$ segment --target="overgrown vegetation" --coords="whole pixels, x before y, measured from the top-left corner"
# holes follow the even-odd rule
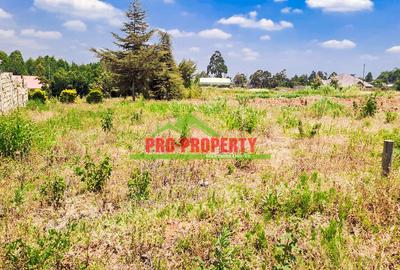
[[[75,171],[76,175],[80,177],[81,181],[85,186],[85,190],[92,192],[98,192],[102,191],[107,181],[111,178],[112,168],[111,161],[109,157],[105,157],[97,166],[88,155],[86,156],[84,162],[84,167],[76,167]]]
[[[15,113],[8,116],[0,116],[0,156],[10,157],[23,156],[28,154],[32,147],[34,134],[34,127],[32,122],[26,119],[22,115]]]

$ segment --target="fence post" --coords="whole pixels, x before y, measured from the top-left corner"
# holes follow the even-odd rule
[[[389,140],[385,140],[384,142],[384,146],[382,158],[382,175],[386,177],[389,176],[391,168],[393,158],[394,142],[394,141]]]

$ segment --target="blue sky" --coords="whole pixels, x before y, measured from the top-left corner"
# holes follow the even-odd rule
[[[361,74],[364,63],[374,74],[400,66],[400,1],[396,0],[240,0],[233,1],[222,0],[142,0],[142,5],[148,13],[148,20],[151,27],[163,29],[173,35],[174,53],[178,61],[184,58],[194,59],[200,70],[205,70],[211,54],[216,50],[221,50],[229,68],[229,74],[233,75],[239,72],[250,74],[260,68],[274,72],[286,69],[289,75],[307,73],[316,70],[331,71]],[[25,57],[49,54],[79,63],[84,63],[96,60],[88,48],[112,47],[111,31],[118,32],[119,26],[123,19],[122,11],[126,9],[130,1],[124,0],[0,0],[0,49],[9,52],[16,49],[21,50]]]

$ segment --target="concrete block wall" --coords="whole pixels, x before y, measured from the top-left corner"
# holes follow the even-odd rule
[[[0,113],[6,113],[11,111],[16,108],[25,106],[28,100],[28,91],[22,79],[23,78],[13,79],[12,73],[0,73]]]

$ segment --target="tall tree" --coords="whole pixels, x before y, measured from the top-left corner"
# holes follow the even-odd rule
[[[237,74],[236,74],[233,80],[233,82],[235,85],[235,86],[244,88],[245,87],[246,87],[248,82],[247,78],[245,74],[241,74],[239,73]]]
[[[8,72],[11,72],[17,75],[27,75],[27,70],[23,58],[22,54],[18,49],[10,54],[7,62],[7,66]]]
[[[149,93],[151,98],[162,100],[163,99],[170,100],[176,98],[181,98],[182,94],[183,82],[176,64],[173,57],[172,50],[171,39],[169,34],[164,32],[160,32],[161,39],[160,44],[157,48],[156,52],[159,56],[158,63],[158,67],[155,72],[152,76],[150,92]]]
[[[102,61],[110,72],[114,75],[116,81],[123,92],[130,92],[133,101],[140,90],[145,95],[148,89],[148,83],[152,73],[156,72],[157,64],[157,60],[156,45],[150,45],[149,42],[155,31],[149,29],[149,26],[145,20],[146,14],[142,8],[139,0],[134,0],[126,13],[128,20],[123,26],[121,30],[124,34],[123,36],[113,33],[115,40],[115,44],[121,49],[116,51],[108,49],[100,50],[92,49]]]
[[[207,68],[207,74],[210,75],[214,76],[218,78],[221,78],[228,73],[228,69],[226,65],[225,66],[225,61],[221,53],[222,52],[216,51],[212,56],[210,60],[210,62]]]
[[[365,81],[370,83],[371,82],[373,81],[373,76],[371,72],[370,72],[366,75],[365,80]]]
[[[197,68],[196,64],[193,61],[184,59],[180,62],[179,66],[179,70],[182,78],[184,82],[184,86],[187,88],[190,88],[192,84]]]

